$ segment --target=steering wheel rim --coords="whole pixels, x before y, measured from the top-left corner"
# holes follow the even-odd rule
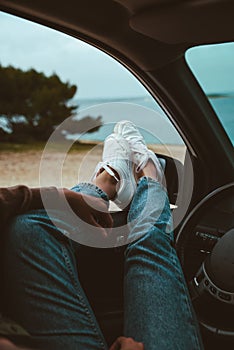
[[[185,268],[186,254],[186,250],[188,242],[192,235],[194,235],[196,225],[198,224],[199,220],[206,210],[212,205],[212,206],[233,194],[234,196],[234,182],[232,182],[216,189],[203,198],[193,209],[186,219],[181,227],[176,239],[176,247],[179,258],[181,262],[182,268]],[[208,321],[204,322],[201,315],[198,313],[198,319],[201,326],[207,332],[217,335],[223,336],[229,340],[234,341],[234,329],[229,332],[225,329],[221,329],[220,327],[213,327]]]

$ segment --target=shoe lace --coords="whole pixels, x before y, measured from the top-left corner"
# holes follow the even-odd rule
[[[149,156],[147,147],[141,140],[137,139],[138,140],[134,140],[131,147],[133,152],[137,155],[139,155],[139,157],[141,160],[136,169],[136,171],[137,173],[143,169],[147,163],[149,158]]]

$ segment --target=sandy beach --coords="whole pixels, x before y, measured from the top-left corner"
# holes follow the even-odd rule
[[[88,181],[93,173],[97,162],[101,160],[102,150],[102,144],[94,144],[94,145],[85,150],[73,151],[68,154],[58,151],[48,151],[44,154],[42,150],[33,150],[13,152],[11,151],[0,151],[0,167],[1,171],[0,184],[1,187],[8,186],[12,186],[18,184],[23,184],[34,187],[41,186],[46,186],[71,187],[75,184],[82,181]],[[184,161],[185,147],[180,145],[149,145],[157,153],[169,155],[182,161]]]

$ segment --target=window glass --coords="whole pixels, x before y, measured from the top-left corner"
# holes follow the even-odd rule
[[[184,162],[186,147],[179,134],[160,107],[142,85],[131,73],[115,60],[97,49],[76,39],[46,27],[0,12],[1,29],[0,34],[0,87],[1,91],[0,116],[0,138],[1,148],[0,153],[1,175],[0,186],[7,186],[22,183],[32,186],[40,185],[40,170],[42,158],[47,161],[46,166],[47,175],[42,185],[58,185],[69,187],[81,179],[86,180],[90,177],[97,161],[100,160],[103,140],[113,129],[115,123],[124,119],[132,120],[141,130],[149,146],[156,152],[174,157]],[[62,164],[63,170],[62,184],[57,180],[53,166]],[[69,107],[72,115],[64,127],[63,121],[69,114]],[[67,153],[64,159],[61,148],[66,143]],[[56,131],[61,131],[56,135],[57,139],[51,143],[51,136]],[[55,103],[56,98],[60,99],[59,104]],[[70,150],[70,143],[72,139],[72,146]],[[30,94],[30,98],[24,95]]]
[[[186,53],[186,59],[190,67],[207,96],[222,124],[231,141],[234,146],[234,42],[222,44],[200,46],[189,49]]]

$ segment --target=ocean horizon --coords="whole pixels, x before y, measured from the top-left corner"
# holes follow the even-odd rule
[[[154,99],[149,95],[147,96],[125,98],[86,98],[74,99],[72,102],[79,105],[78,112],[78,117],[79,119],[87,115],[94,117],[101,116],[104,124],[97,132],[89,133],[85,133],[80,135],[76,134],[77,137],[81,140],[97,142],[104,141],[105,137],[112,132],[114,123],[122,119],[126,119],[131,120],[139,126],[147,143],[184,144],[182,139],[170,122],[168,117]],[[234,146],[234,94],[211,94],[207,96],[213,108],[219,116],[224,128],[228,134]],[[153,129],[152,128],[153,123],[155,128],[157,123],[159,124],[159,130]],[[119,115],[119,111],[123,112],[123,116]]]
[[[88,132],[80,134],[75,132],[66,134],[66,138],[80,141],[101,142],[113,131],[115,123],[121,120],[131,120],[138,126],[145,139],[148,144],[163,144],[180,145],[185,143],[167,116],[162,109],[150,95],[144,95],[146,96],[110,98],[76,98],[71,100],[69,104],[78,105],[77,113],[75,119],[81,119],[87,116],[95,118],[102,116],[102,125],[96,132]],[[207,96],[211,104],[218,116],[233,145],[234,145],[234,94],[211,94]],[[7,125],[4,117],[0,117],[0,126],[7,131]],[[15,117],[21,119],[24,117]]]

